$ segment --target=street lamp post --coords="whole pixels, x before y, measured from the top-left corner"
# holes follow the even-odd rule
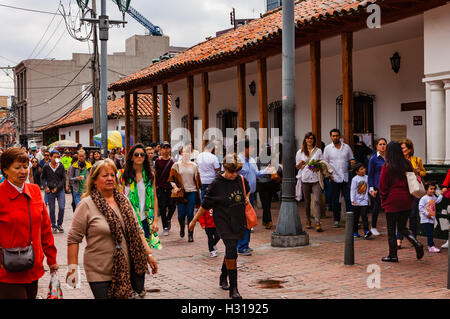
[[[296,177],[295,176],[295,153],[296,149],[295,142],[295,40],[294,7],[294,0],[284,0],[282,7],[283,22],[282,37],[282,110],[283,130],[282,134],[283,138],[283,170],[282,201],[277,225],[276,232],[272,233],[271,245],[275,247],[291,247],[309,245],[309,238],[307,233],[302,230],[295,194]]]

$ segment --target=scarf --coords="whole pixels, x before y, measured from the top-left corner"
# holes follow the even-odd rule
[[[127,198],[120,192],[114,190],[114,198],[119,207],[124,223],[123,229],[119,218],[113,210],[107,203],[104,197],[94,188],[91,194],[91,198],[99,210],[105,217],[108,223],[112,237],[116,247],[113,258],[112,281],[108,294],[108,298],[125,299],[130,298],[133,294],[130,278],[130,271],[134,271],[137,274],[142,275],[145,273],[149,273],[147,264],[147,260],[143,243],[138,230],[132,208],[129,204]],[[128,247],[130,263],[130,270],[128,267],[124,252],[120,247],[124,236]]]

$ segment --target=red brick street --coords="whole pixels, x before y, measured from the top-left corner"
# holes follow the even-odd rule
[[[238,256],[239,288],[242,298],[272,299],[318,299],[322,298],[345,299],[398,299],[408,298],[433,299],[450,297],[450,290],[447,290],[447,250],[443,249],[441,253],[433,254],[425,250],[424,258],[418,261],[413,247],[406,240],[398,253],[399,263],[382,263],[380,259],[388,254],[386,222],[384,213],[380,213],[378,229],[382,235],[369,240],[355,239],[355,266],[344,266],[344,225],[336,229],[332,227],[332,212],[327,212],[328,218],[322,220],[324,232],[318,233],[313,230],[306,230],[311,238],[308,246],[293,248],[273,248],[270,244],[271,231],[264,228],[261,224],[257,226],[251,236],[250,247],[254,249],[252,256]],[[161,236],[163,249],[159,251],[153,250],[159,265],[158,275],[147,276],[145,287],[148,293],[143,299],[228,299],[228,292],[220,289],[218,282],[224,251],[222,241],[218,245],[220,255],[216,258],[209,258],[206,233],[199,227],[195,228],[194,243],[188,243],[187,238],[181,239],[177,222],[173,222],[173,227],[168,236]],[[92,299],[93,295],[86,280],[82,265],[84,244],[80,246],[79,262],[81,270],[82,285],[81,289],[72,289],[67,287],[64,281],[67,268],[67,260],[66,235],[70,227],[73,214],[70,206],[66,205],[64,226],[65,234],[54,234],[58,253],[59,273],[65,299]],[[369,265],[378,265],[381,272],[380,288],[368,288],[367,282],[370,275],[367,271]],[[39,283],[38,297],[45,298],[48,291],[49,275],[48,270]],[[272,214],[275,224],[277,220],[280,202],[272,204]],[[303,228],[305,223],[304,203],[299,204]],[[439,248],[445,241],[436,239],[436,244]],[[419,240],[426,246],[426,238],[418,236]],[[262,210],[258,209],[259,221],[262,215]],[[72,200],[68,195],[66,201]]]

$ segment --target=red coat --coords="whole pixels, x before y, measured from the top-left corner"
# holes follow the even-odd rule
[[[213,219],[213,214],[212,210],[208,210],[206,213],[199,218],[199,222],[201,225],[201,226],[203,229],[208,228],[216,228],[216,226]]]
[[[17,191],[6,179],[0,186],[0,246],[7,248],[24,247],[30,244],[30,225],[27,200],[27,195],[30,199],[30,209],[32,224],[32,236],[35,259],[35,263],[33,268],[27,271],[16,273],[9,273],[4,268],[0,268],[0,282],[5,283],[30,283],[39,279],[44,275],[44,268],[43,266],[44,254],[47,258],[47,265],[53,265],[57,263],[56,259],[57,253],[52,232],[50,218],[43,200],[39,186],[26,183],[22,194]]]
[[[444,183],[443,181],[443,186],[449,188],[450,188],[450,168],[449,170],[446,177]],[[449,199],[450,199],[450,190],[449,190],[444,194],[443,195],[443,196]]]
[[[379,188],[381,203],[382,208],[384,209],[386,213],[407,211],[412,209],[413,202],[413,198],[410,194],[406,174],[403,176],[398,176],[390,173],[390,171],[386,168],[386,164],[384,164],[381,171],[380,177]]]

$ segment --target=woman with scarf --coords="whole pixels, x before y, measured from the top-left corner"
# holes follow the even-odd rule
[[[140,225],[143,229],[148,242],[151,248],[160,249],[161,245],[157,234],[158,230],[157,212],[158,207],[155,183],[155,175],[150,164],[144,145],[139,143],[132,147],[126,157],[125,168],[119,171],[117,175],[121,189],[125,195],[130,201],[137,216]]]
[[[112,298],[117,299],[128,299],[133,297],[135,292],[141,296],[145,294],[144,283],[145,273],[149,273],[147,263],[152,267],[152,273],[156,275],[158,268],[157,263],[148,245],[143,231],[139,225],[137,217],[128,198],[119,190],[116,177],[117,171],[114,163],[110,160],[98,161],[93,167],[89,176],[87,190],[75,212],[68,238],[68,271],[66,279],[70,285],[76,284],[79,245],[85,236],[87,243],[84,255],[84,266],[86,277],[95,298],[100,299]]]

